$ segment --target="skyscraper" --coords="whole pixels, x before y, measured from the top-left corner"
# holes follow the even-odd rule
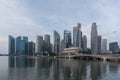
[[[45,49],[49,54],[50,52],[50,35],[46,34],[44,37],[44,45],[45,43],[44,48],[47,48]]]
[[[51,35],[47,34],[44,36],[44,40],[50,42],[50,36]]]
[[[36,53],[42,53],[43,51],[43,36],[37,36],[36,43]]]
[[[30,46],[27,45],[30,45],[33,43],[28,43],[28,37],[26,36],[22,36],[24,37],[19,36],[16,38],[11,37],[13,36],[9,36],[9,53],[13,54],[12,53],[19,55],[28,55],[29,52],[31,52],[27,50],[30,49]],[[32,44],[32,46],[33,46],[33,45]]]
[[[92,54],[97,54],[97,27],[96,23],[92,23],[91,38],[91,50]]]
[[[62,53],[65,47],[65,41],[63,40],[61,40],[60,47],[60,52]]]
[[[15,52],[16,50],[16,54],[20,54],[25,55],[26,52],[27,54],[27,49],[28,37],[24,36],[23,35],[23,39],[21,36],[18,36],[16,39],[16,43],[15,44],[16,48]]]
[[[107,53],[107,39],[102,39],[102,50],[101,48],[102,52],[103,53]]]
[[[15,54],[15,38],[10,35],[9,36],[8,41],[9,39],[9,45],[8,50],[9,48],[9,54]]]
[[[24,40],[21,40],[19,47],[20,45],[20,53],[24,55],[25,55],[25,44]]]
[[[28,37],[27,36],[23,36],[23,41],[26,43],[28,43]]]
[[[73,45],[74,47],[78,47],[81,48],[82,43],[81,45],[82,40],[82,36],[81,25],[79,22],[78,25],[75,27],[73,27]]]
[[[64,38],[65,44],[65,48],[68,48],[72,46],[71,39],[71,32],[66,30],[64,32]]]
[[[115,53],[119,52],[119,49],[118,42],[111,42],[113,43],[109,43],[109,50],[113,52],[111,53]]]
[[[97,53],[101,53],[101,36],[99,34],[97,37]]]
[[[33,56],[35,52],[35,43],[31,41],[32,42],[28,42],[27,45],[28,50],[27,48],[28,51],[26,52],[28,52],[27,55]]]
[[[58,32],[56,31],[55,30],[53,34],[54,36],[54,43],[53,41],[54,45],[54,52],[55,54],[59,54],[60,52],[60,36]]]
[[[82,47],[83,51],[87,51],[87,38],[85,34],[82,38]]]
[[[51,53],[55,52],[53,50],[53,45],[54,44],[50,43],[50,53]]]
[[[28,40],[28,37],[27,36],[23,36],[23,42],[24,50],[24,54],[27,55],[28,51],[27,53],[28,49],[28,45],[27,47]]]
[[[16,54],[21,54],[22,52],[21,48],[22,46],[21,47],[22,43],[21,45],[22,41],[21,36],[19,36],[16,38],[15,45],[16,45],[15,48]]]

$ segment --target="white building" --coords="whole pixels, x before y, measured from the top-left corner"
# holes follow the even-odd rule
[[[102,53],[108,53],[107,48],[107,39],[102,39],[102,49],[101,47]]]
[[[74,55],[80,53],[78,52],[83,50],[77,47],[72,47],[70,48],[65,48],[63,52],[62,51],[62,55]]]

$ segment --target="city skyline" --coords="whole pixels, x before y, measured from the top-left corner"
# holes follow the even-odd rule
[[[29,40],[35,41],[36,39],[36,35],[40,35],[49,34],[53,37],[52,33],[54,29],[55,30],[62,34],[59,35],[63,38],[63,31],[66,29],[72,32],[73,25],[74,26],[76,26],[76,23],[80,22],[82,31],[87,37],[88,41],[88,47],[90,47],[90,39],[91,23],[96,22],[98,26],[98,33],[104,38],[108,40],[107,42],[116,42],[114,41],[120,42],[120,38],[118,37],[120,33],[119,30],[120,30],[119,25],[120,27],[119,18],[119,5],[120,1],[114,2],[114,0],[105,0],[107,1],[102,0],[98,0],[97,2],[94,0],[88,1],[90,0],[80,0],[72,1],[65,0],[67,1],[62,0],[60,1],[56,0],[50,1],[38,1],[40,0],[33,2],[34,1],[15,0],[10,0],[12,1],[6,0],[1,0],[0,3],[1,6],[0,11],[0,23],[1,21],[0,28],[0,45],[0,52],[5,53],[7,53],[8,43],[8,35],[19,36],[19,35],[22,36],[24,35],[29,37],[31,39]],[[48,6],[47,7],[44,5],[42,4],[46,4]],[[53,42],[53,41],[54,40],[50,41]],[[115,3],[117,4],[112,4]],[[72,4],[72,8],[71,6]]]
[[[97,33],[98,32],[96,23],[94,22],[93,21],[91,28],[91,32],[90,36],[91,34],[91,40],[89,40],[95,42],[97,43],[93,43],[93,44],[97,46],[95,47],[94,45],[94,48],[91,47],[93,46],[89,47],[88,46],[87,42],[88,43],[89,42],[86,36],[86,34],[85,36],[83,32],[82,34],[81,28],[81,24],[79,23],[76,24],[78,25],[73,27],[73,32],[66,30],[63,31],[64,36],[63,37],[62,39],[60,35],[59,37],[61,38],[59,44],[61,46],[60,44],[63,44],[62,42],[64,39],[65,43],[64,41],[64,47],[63,49],[65,48],[76,47],[82,48],[84,50],[88,48],[88,49],[90,48],[92,51],[91,50],[92,54],[98,54],[99,52],[102,53],[109,53],[109,51],[110,43],[114,43],[114,41],[113,41],[109,43],[107,43],[107,39],[103,39],[103,41],[102,43],[101,39],[102,41],[102,38],[98,38],[101,37],[103,37],[98,34]],[[37,45],[36,46],[38,45],[38,42],[40,46],[42,45],[41,42],[38,41],[38,37],[42,37],[43,41],[43,45],[44,43],[43,48],[46,44],[46,41],[50,43],[46,45],[49,45],[47,46],[54,45],[55,41],[54,43],[54,39],[51,43],[51,37],[50,39],[51,35],[49,34],[45,34],[43,35],[36,35],[36,41],[33,42]],[[78,27],[78,32],[80,29],[80,33],[77,34],[81,34],[76,36],[81,36],[81,38],[79,39],[77,39],[81,41],[81,47],[77,46],[74,46],[74,39],[76,38],[72,37],[77,35],[74,35],[74,32],[75,28],[77,29]],[[9,38],[12,39],[12,36],[15,40],[19,39],[22,40],[21,36],[17,36],[15,39],[12,35],[8,35]],[[23,36],[23,41],[28,42],[28,38],[27,36]],[[9,40],[8,43],[9,41],[8,46],[10,49],[10,46],[13,47],[15,46],[9,45],[10,43],[11,44]],[[37,53],[42,51],[37,51],[37,47],[35,48],[35,52]],[[95,39],[94,37],[93,39],[92,35],[94,36],[94,34],[97,34]],[[33,44],[32,40],[29,40],[29,43],[32,44]],[[104,52],[102,46],[103,44],[105,46],[103,46],[104,48]],[[61,52],[61,48],[59,48],[59,52]],[[50,47],[53,48],[53,52],[54,51],[54,47]],[[21,45],[25,44],[23,43],[21,44],[19,45]],[[84,47],[86,44],[87,46],[84,48]],[[48,48],[48,53],[50,51]],[[47,48],[45,48],[45,52],[46,50]],[[53,32],[53,34],[55,30],[56,31],[55,29]],[[86,37],[86,39],[83,38]],[[96,39],[96,41],[93,40]],[[90,44],[92,45],[92,42]],[[67,44],[66,42],[67,39]],[[99,48],[98,46],[99,43]],[[44,53],[44,48],[43,51]],[[79,26],[80,24],[80,28]],[[71,34],[72,32],[73,34]],[[68,36],[69,34],[69,38]],[[70,39],[70,43],[69,41]],[[117,43],[119,43],[118,41]],[[9,49],[7,50],[9,51]],[[17,53],[16,51],[15,53]],[[21,51],[20,53],[22,53]],[[57,54],[59,54],[58,52]],[[97,29],[97,32],[96,31]],[[68,46],[69,44],[69,47]],[[93,51],[94,50],[96,51]]]
[[[53,32],[54,37],[53,38],[54,40],[51,44],[51,35],[47,34],[41,36],[39,35],[36,36],[36,38],[35,45],[33,41],[29,42],[27,41],[29,41],[27,36],[22,36],[24,37],[18,36],[15,38],[11,35],[8,36],[9,44],[8,43],[9,50],[8,50],[11,55],[11,53],[14,54],[25,54],[23,55],[29,54],[28,51],[29,53],[31,48],[33,53],[47,54],[51,53],[60,54],[65,51],[63,50],[66,48],[78,48],[81,50],[79,51],[88,52],[90,50],[91,54],[97,55],[95,54],[110,53],[119,52],[120,50],[118,43],[119,42],[113,42],[109,43],[109,51],[107,47],[108,47],[107,39],[102,38],[102,36],[98,34],[97,25],[95,22],[93,24],[92,22],[91,31],[91,41],[90,39],[91,43],[91,48],[87,47],[87,41],[88,43],[86,35],[83,34],[81,30],[81,24],[79,23],[77,23],[77,26],[73,27],[73,38],[71,36],[71,31],[66,30],[65,29],[63,33],[64,35],[63,40],[57,31],[55,29]],[[73,40],[73,43],[72,41]]]

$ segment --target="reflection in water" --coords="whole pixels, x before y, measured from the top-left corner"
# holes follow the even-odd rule
[[[21,57],[17,57],[9,56],[9,60],[8,58],[9,62],[9,67],[18,67],[16,68],[23,67],[34,67],[35,65],[35,60],[31,58]]]
[[[118,71],[119,66],[118,63],[110,63],[109,66],[109,71],[113,73],[117,73]]]
[[[116,64],[109,64],[109,69],[107,69],[107,65],[108,63],[89,61],[85,61],[69,59],[61,59],[47,58],[39,57],[35,58],[19,57],[9,57],[9,74],[8,79],[11,80],[102,80],[105,76],[106,78],[107,70],[114,71],[116,71],[117,73],[119,66]]]
[[[106,71],[106,65],[100,62],[94,62],[90,64],[91,66],[90,65],[91,69],[90,68],[91,72],[90,75],[91,73],[91,79],[94,80],[100,79],[102,75],[104,75]]]
[[[83,62],[85,61],[70,60],[66,60],[64,61],[63,59],[63,71],[64,75],[63,73],[64,77],[64,80],[71,80],[69,79],[78,80],[85,79],[86,77],[86,70],[87,64]]]
[[[9,67],[15,67],[15,63],[16,65],[15,61],[16,61],[14,57],[9,57],[8,61],[9,63]]]

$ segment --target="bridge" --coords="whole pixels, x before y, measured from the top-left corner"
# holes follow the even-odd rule
[[[67,58],[71,59],[71,58],[75,59],[86,60],[101,61],[111,61],[120,62],[120,54],[104,54],[96,55],[82,54],[76,53],[73,55],[69,55],[71,54],[65,55],[60,55],[55,57],[58,58]]]

